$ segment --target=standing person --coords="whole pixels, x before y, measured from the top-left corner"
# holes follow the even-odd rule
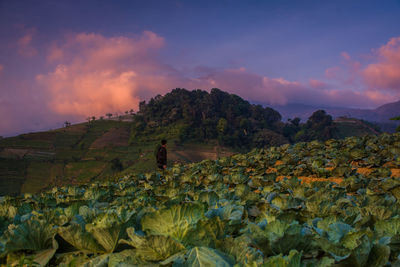
[[[161,146],[159,148],[156,156],[157,164],[158,168],[163,169],[161,170],[166,169],[167,161],[167,152],[166,147],[167,141],[163,139],[161,142]]]

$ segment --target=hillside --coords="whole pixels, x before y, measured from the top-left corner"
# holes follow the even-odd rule
[[[169,164],[176,162],[185,163],[196,162],[206,159],[214,159],[240,152],[246,152],[256,147],[261,148],[302,141],[325,140],[332,138],[342,138],[355,135],[377,134],[367,125],[360,120],[335,121],[327,114],[321,111],[313,114],[306,123],[302,124],[294,120],[287,123],[280,122],[280,114],[274,110],[251,104],[237,96],[215,89],[209,93],[201,90],[189,91],[182,89],[176,89],[164,96],[158,96],[152,99],[148,103],[142,102],[138,113],[115,118],[99,119],[51,131],[25,134],[9,138],[0,139],[0,195],[8,194],[33,193],[52,186],[60,186],[70,184],[80,184],[98,180],[111,179],[127,173],[136,173],[155,170],[154,147],[163,139],[167,139]]]
[[[389,117],[393,117],[397,116],[400,110],[400,101],[396,101],[398,102],[389,103],[381,106],[375,109],[374,112],[381,115],[381,116],[385,116],[385,117],[389,115]]]
[[[398,234],[400,230],[400,160],[400,134],[383,134],[379,136],[353,137],[342,140],[316,141],[254,150],[247,154],[239,154],[214,161],[206,160],[199,163],[184,165],[177,164],[162,173],[157,172],[127,175],[116,182],[100,182],[79,186],[56,187],[40,194],[14,198],[8,197],[0,199],[0,264],[7,264],[37,262],[44,266],[122,266],[194,266],[205,262],[209,266],[280,266],[284,267],[319,266],[397,266],[399,262]]]
[[[161,138],[164,127],[167,131],[172,124],[180,142],[184,143],[189,141],[204,142],[212,140],[217,140],[219,144],[237,149],[239,151],[245,152],[252,148],[257,147],[273,146],[302,141],[320,140],[324,141],[333,138],[343,138],[354,135],[360,136],[368,134],[376,134],[380,131],[369,123],[361,120],[349,119],[346,127],[350,129],[353,124],[355,128],[353,132],[336,129],[344,126],[346,122],[335,123],[331,115],[323,110],[317,110],[310,115],[306,121],[302,122],[296,118],[289,119],[286,123],[281,121],[281,115],[275,110],[269,107],[252,104],[236,95],[227,93],[214,87],[210,92],[199,90],[190,91],[178,88],[163,96],[156,96],[148,102],[141,102],[139,111],[133,118],[132,142],[139,142],[148,135],[158,131]]]
[[[153,151],[159,140],[157,135],[151,135],[143,142],[133,145],[129,145],[131,126],[130,122],[114,120],[98,120],[88,123],[83,123],[51,131],[26,134],[15,137],[0,139],[0,195],[9,194],[16,194],[28,192],[33,193],[50,186],[60,186],[68,184],[76,184],[85,183],[95,180],[109,179],[124,172],[138,172],[149,171],[155,168]],[[213,159],[231,154],[233,150],[209,143],[198,144],[194,143],[189,143],[182,145],[176,144],[173,140],[175,134],[166,132],[170,138],[168,146],[170,164],[177,162],[185,163],[200,161],[204,159]]]
[[[339,139],[351,136],[355,136],[376,135],[380,133],[380,132],[376,125],[369,123],[365,121],[353,118],[341,117],[337,117],[334,121],[337,131],[337,135]]]
[[[342,117],[350,117],[360,119],[374,123],[381,127],[382,131],[390,132],[394,132],[397,126],[400,125],[398,122],[391,121],[390,118],[400,115],[400,101],[391,103],[385,104],[375,109],[359,109],[339,107],[328,107],[314,106],[299,104],[294,103],[283,106],[274,106],[274,108],[281,113],[284,119],[291,118],[299,117],[304,121],[308,119],[316,110],[322,109],[324,110],[335,118]]]
[[[260,145],[258,139],[263,136],[267,137],[266,142],[262,145],[279,145],[288,142],[282,131],[281,115],[275,110],[271,108],[258,105],[253,105],[236,95],[227,93],[216,88],[214,88],[209,92],[201,90],[196,90],[190,91],[185,89],[177,88],[163,96],[158,95],[147,102],[141,102],[139,106],[139,111],[134,118],[135,132],[133,138],[139,138],[153,132],[158,129],[162,133],[164,128],[172,125],[177,132],[180,142],[216,140],[223,145],[238,148],[242,148],[255,147]]]

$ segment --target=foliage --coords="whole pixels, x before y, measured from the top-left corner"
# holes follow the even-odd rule
[[[0,198],[0,264],[8,265],[29,264],[72,266],[166,266],[365,266],[397,266],[400,256],[400,179],[400,133],[335,140],[304,142],[265,149],[255,149],[246,154],[239,154],[214,161],[206,160],[196,164],[176,165],[162,172],[128,175],[115,182],[97,182],[79,186],[69,186],[57,187],[39,194]]]
[[[255,134],[262,130],[269,129],[276,135],[287,142],[280,132],[280,123],[281,115],[276,111],[271,108],[265,108],[260,105],[253,105],[246,101],[236,95],[227,93],[215,88],[212,89],[210,93],[200,90],[189,91],[184,89],[177,88],[168,93],[164,97],[159,95],[153,98],[147,103],[141,102],[139,111],[135,117],[132,133],[135,137],[140,138],[140,135],[145,135],[157,128],[161,129],[169,125],[182,123],[185,126],[180,128],[179,138],[182,142],[193,141],[203,141],[215,139],[219,140],[220,144],[235,147],[256,146],[261,144],[254,143]],[[273,145],[273,143],[268,143],[268,145]]]
[[[301,141],[306,141],[319,140],[324,141],[335,137],[335,132],[336,130],[331,116],[327,114],[324,110],[317,110],[310,116],[306,123],[300,126],[300,129],[295,135],[294,141],[298,142]],[[294,123],[295,124],[299,123],[296,120]]]
[[[140,103],[140,110],[134,117],[131,132],[131,142],[137,144],[144,138],[155,131],[166,132],[169,126],[176,125],[179,131],[178,136],[181,143],[193,141],[202,142],[217,139],[219,144],[247,151],[252,148],[260,148],[290,143],[317,140],[323,141],[333,138],[342,138],[331,116],[323,110],[316,110],[305,123],[300,123],[300,118],[289,119],[287,123],[281,122],[281,115],[272,108],[251,104],[238,96],[213,88],[210,93],[200,90],[189,91],[185,89],[177,88],[163,96],[159,95],[151,99],[148,103],[144,101]],[[367,130],[363,129],[361,134]]]
[[[111,169],[114,171],[122,171],[123,167],[123,166],[119,158],[114,158],[111,162]]]

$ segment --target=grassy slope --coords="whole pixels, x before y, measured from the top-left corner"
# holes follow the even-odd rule
[[[369,125],[360,120],[352,118],[339,118],[334,121],[334,122],[337,129],[338,133],[337,133],[340,138],[344,138],[350,136],[357,136],[374,135],[379,133]]]
[[[176,142],[179,125],[174,125],[161,129],[150,130],[129,145],[130,127],[130,122],[111,120],[99,120],[91,123],[89,128],[87,122],[51,131],[26,134],[0,140],[0,195],[37,192],[48,186],[84,183],[96,179],[115,179],[127,173],[136,173],[154,170],[155,166],[153,151],[157,143],[164,138],[168,139],[168,151],[169,163],[178,162],[183,163],[196,162],[206,159],[215,159],[233,154],[231,149],[218,147],[215,142],[206,144],[202,143],[181,145]],[[359,136],[375,133],[360,121],[348,119],[344,121],[336,121],[340,137],[355,135]],[[114,158],[119,158],[125,169],[121,172],[112,171],[111,162]]]
[[[229,155],[233,152],[227,149],[216,149],[214,144],[194,144],[176,145],[176,138],[175,127],[171,127],[160,132],[150,132],[130,145],[128,143],[130,132],[130,122],[107,120],[92,122],[90,127],[85,123],[74,125],[69,127],[46,132],[32,133],[0,140],[0,195],[37,192],[44,188],[55,185],[74,184],[82,183],[97,179],[113,179],[113,177],[119,177],[125,173],[147,172],[155,168],[153,150],[161,138],[168,138],[169,163],[178,162],[185,163],[199,161],[209,158]],[[111,162],[114,158],[119,158],[125,169],[121,172],[112,171]]]

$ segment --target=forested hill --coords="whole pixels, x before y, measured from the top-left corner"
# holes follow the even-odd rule
[[[220,145],[238,148],[247,148],[280,145],[286,143],[292,143],[300,141],[323,140],[334,138],[342,138],[350,135],[340,130],[340,123],[335,123],[330,115],[326,114],[323,110],[316,111],[305,123],[301,123],[299,118],[294,118],[285,123],[281,121],[281,116],[278,111],[271,108],[252,104],[238,96],[214,88],[209,92],[201,90],[190,91],[178,88],[163,96],[159,95],[153,98],[148,102],[142,101],[139,106],[139,112],[134,116],[131,134],[131,143],[139,142],[144,137],[155,132],[159,132],[161,137],[171,135],[164,132],[171,132],[171,125],[173,125],[173,131],[180,142],[196,141],[203,142],[209,140],[217,140]],[[357,126],[363,125],[356,135],[374,134],[378,132],[376,128],[366,125],[359,120]]]
[[[148,128],[164,127],[173,124],[177,126],[179,130],[178,134],[180,141],[196,140],[198,141],[214,139],[218,139],[222,144],[230,146],[243,146],[255,141],[255,138],[262,133],[268,132],[275,143],[281,143],[286,141],[280,132],[280,125],[281,117],[279,113],[271,108],[264,108],[260,105],[253,105],[236,95],[227,93],[217,89],[212,89],[210,93],[200,90],[189,91],[184,89],[175,89],[164,96],[159,95],[153,98],[147,103],[141,101],[139,111],[135,117],[136,127],[139,131],[147,127]]]

